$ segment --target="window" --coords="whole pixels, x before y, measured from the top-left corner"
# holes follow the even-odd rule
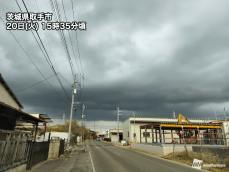
[[[150,137],[150,132],[146,132],[146,137]],[[143,132],[143,137],[145,137],[145,132]]]
[[[129,137],[129,132],[127,132],[127,137]]]

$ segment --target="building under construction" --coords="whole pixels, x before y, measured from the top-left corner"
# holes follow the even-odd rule
[[[229,138],[228,121],[224,121],[208,120],[192,119],[188,119],[184,117],[180,114],[178,118],[156,118],[148,120],[143,121],[142,119],[137,118],[133,120],[128,120],[123,123],[123,133],[124,139],[128,140],[135,143],[142,143],[158,145],[158,144],[162,145],[167,144],[184,144],[221,145],[229,145]]]

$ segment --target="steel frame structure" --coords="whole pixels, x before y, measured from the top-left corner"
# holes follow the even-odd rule
[[[147,135],[146,133],[144,137],[142,137],[143,133],[141,131],[142,129],[145,130],[145,133],[147,132],[147,129],[151,129],[152,137],[152,144],[156,143],[165,144],[174,144],[174,140],[178,140],[179,144],[194,144],[213,145],[225,145],[226,141],[225,143],[226,138],[223,137],[224,133],[218,131],[222,129],[222,124],[201,124],[173,123],[155,123],[157,124],[144,125],[140,126],[140,143],[142,142],[142,138],[146,138],[145,139],[145,143],[147,143]],[[168,138],[164,136],[170,134],[172,138]],[[174,134],[178,135],[179,138],[174,138]],[[172,142],[166,142],[166,140],[170,140]],[[192,137],[191,134],[195,134]],[[167,131],[169,130],[170,132]]]

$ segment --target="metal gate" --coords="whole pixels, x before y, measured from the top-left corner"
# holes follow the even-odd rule
[[[31,151],[32,151],[31,153],[31,157],[30,157],[27,165],[27,169],[31,169],[32,167],[33,166],[38,163],[42,161],[44,161],[48,159],[49,145],[50,141],[46,141],[48,142],[34,142],[32,143],[34,147]]]
[[[60,140],[59,154],[59,156],[63,154],[64,154],[64,148],[65,140]]]

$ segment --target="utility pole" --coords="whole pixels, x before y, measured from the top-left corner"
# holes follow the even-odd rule
[[[134,116],[134,141],[136,144],[136,139],[135,126],[135,112],[133,112]]]
[[[90,128],[89,130],[88,128],[88,138],[90,141],[91,137]]]
[[[119,143],[119,106],[117,109],[117,117],[118,125],[117,136],[117,140]]]
[[[76,76],[75,74],[73,87],[72,96],[71,110],[70,115],[69,126],[68,139],[68,143],[70,143],[70,139],[71,129],[72,115],[74,100],[74,93],[75,95],[77,91],[75,87],[76,83]],[[69,145],[68,146],[69,148]]]
[[[84,111],[85,107],[83,103],[82,116],[81,128],[81,132],[82,142],[84,139],[84,135],[83,137],[84,133],[83,129],[84,125]]]
[[[119,106],[117,109],[117,114],[118,128],[117,133],[118,143],[119,141],[119,115],[122,115],[118,113],[122,111],[119,111]]]

